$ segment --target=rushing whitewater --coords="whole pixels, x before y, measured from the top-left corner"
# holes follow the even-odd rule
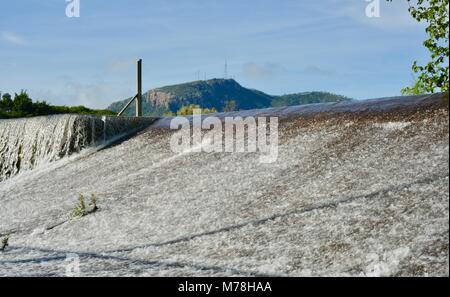
[[[0,181],[15,175],[21,171],[32,169],[39,166],[71,155],[80,151],[85,148],[104,144],[113,139],[149,125],[154,120],[149,118],[137,119],[133,118],[102,117],[78,115],[54,115],[22,119],[0,120]]]
[[[104,149],[54,162],[47,166],[14,176],[0,183],[0,237],[10,234],[8,247],[0,255],[0,276],[65,276],[74,259],[78,259],[80,276],[402,276],[449,276],[449,136],[448,95],[434,95],[268,109],[229,113],[238,116],[279,116],[279,153],[276,163],[261,164],[257,153],[196,153],[189,151],[174,153],[170,148],[170,139],[174,132],[167,128],[170,119],[161,119],[135,135]],[[78,219],[69,219],[81,193],[88,199],[92,193],[97,197],[98,211]]]

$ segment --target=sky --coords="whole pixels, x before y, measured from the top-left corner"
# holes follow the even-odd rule
[[[229,75],[245,87],[257,89],[273,95],[310,91],[327,91],[359,99],[365,99],[400,95],[401,88],[411,84],[414,78],[411,69],[412,61],[426,62],[429,56],[422,44],[426,37],[424,24],[417,23],[409,14],[407,0],[394,0],[394,4],[381,0],[70,0],[80,2],[80,16],[69,18],[66,14],[67,0],[0,0],[0,91],[13,93],[25,88],[33,99],[64,105],[83,105],[94,108],[105,108],[112,102],[133,96],[135,92],[135,64],[138,57],[143,59],[143,90],[202,79],[223,78],[226,60]],[[366,14],[367,6],[375,7],[379,2],[379,17],[369,18]]]

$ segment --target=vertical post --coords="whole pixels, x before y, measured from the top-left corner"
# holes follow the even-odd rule
[[[137,62],[137,89],[136,108],[136,117],[141,117],[142,115],[142,59],[139,59]]]

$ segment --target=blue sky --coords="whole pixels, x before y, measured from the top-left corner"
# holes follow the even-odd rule
[[[79,105],[101,108],[116,100],[127,98],[135,93],[135,59],[143,58],[143,82],[145,90],[166,85],[196,80],[200,71],[200,79],[224,76],[224,62],[228,60],[228,73],[244,86],[258,89],[270,94],[281,94],[315,90],[328,91],[360,99],[399,95],[401,88],[412,83],[411,65],[413,60],[426,61],[428,54],[422,45],[425,36],[424,25],[416,23],[408,14],[406,0],[397,0],[391,3],[380,0],[380,18],[368,18],[364,12],[369,3],[364,0],[122,0],[81,0],[80,18],[68,18],[65,13],[67,2],[63,0],[0,0],[0,91],[17,92],[25,88],[34,99],[45,100],[54,104]]]

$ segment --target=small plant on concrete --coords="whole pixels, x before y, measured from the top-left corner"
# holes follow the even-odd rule
[[[77,204],[72,212],[71,217],[74,218],[78,218],[83,217],[86,213],[86,208],[85,199],[83,195],[80,195],[79,198],[78,204]]]
[[[97,203],[97,198],[95,194],[92,194],[91,197],[91,201],[90,205],[92,208],[91,212],[96,212],[98,210]]]
[[[2,239],[1,242],[0,251],[2,251],[3,252],[9,244],[8,243],[9,239],[9,235],[8,235]]]
[[[86,204],[85,199],[83,195],[81,195],[80,194],[78,203],[72,212],[71,217],[74,218],[79,218],[87,215],[88,214],[96,212],[98,209],[97,202],[97,198],[93,193],[91,196],[91,201],[88,206],[87,208]]]

